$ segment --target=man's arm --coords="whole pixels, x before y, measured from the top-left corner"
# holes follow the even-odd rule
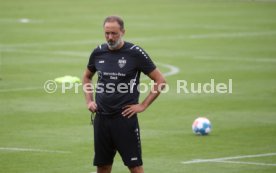
[[[124,110],[122,113],[122,115],[130,118],[132,116],[137,113],[143,112],[148,107],[149,107],[152,102],[157,98],[164,87],[165,87],[166,83],[165,79],[161,73],[157,68],[147,75],[154,81],[154,85],[147,97],[145,98],[143,102],[138,104],[132,105],[128,105],[123,108]]]
[[[92,77],[93,77],[95,73],[92,73],[90,70],[86,69],[83,75],[83,79],[82,84],[83,84],[83,88],[85,96],[87,107],[91,112],[95,112],[97,110],[97,106],[94,100],[93,96],[93,92]]]

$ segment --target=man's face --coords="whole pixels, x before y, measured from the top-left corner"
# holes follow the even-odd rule
[[[109,47],[112,49],[115,49],[119,47],[117,46],[120,46],[122,41],[122,37],[124,34],[124,30],[122,29],[120,29],[120,25],[116,22],[115,21],[113,22],[106,22],[104,26],[105,37]]]

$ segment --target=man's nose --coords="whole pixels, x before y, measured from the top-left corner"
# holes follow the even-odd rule
[[[113,39],[113,35],[112,34],[108,34],[107,37],[109,39]]]

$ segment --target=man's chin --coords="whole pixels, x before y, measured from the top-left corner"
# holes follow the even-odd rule
[[[115,49],[121,44],[117,43],[107,43],[109,48],[111,49]]]
[[[116,47],[116,46],[112,44],[113,45],[109,44],[108,43],[108,47],[111,49],[115,49]]]
[[[108,46],[112,47],[116,45],[116,42],[107,42]]]

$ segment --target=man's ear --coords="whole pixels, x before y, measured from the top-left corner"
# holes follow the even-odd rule
[[[122,36],[124,36],[125,32],[125,29],[122,29],[121,32],[122,32]]]

